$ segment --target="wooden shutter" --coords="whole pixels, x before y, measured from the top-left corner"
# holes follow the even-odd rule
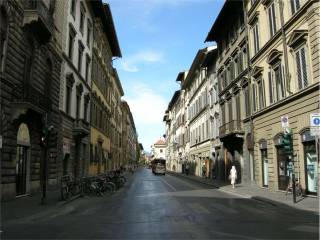
[[[301,63],[303,79],[303,84],[304,88],[308,86],[308,82],[307,69],[306,54],[306,50],[305,46],[300,49],[301,59]]]
[[[269,88],[270,103],[271,105],[274,101],[273,85],[272,74],[272,72],[270,71],[268,72]]]

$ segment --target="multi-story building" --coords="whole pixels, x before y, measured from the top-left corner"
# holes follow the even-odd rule
[[[58,152],[60,152],[57,137],[59,130],[59,88],[61,65],[61,49],[58,41],[60,28],[54,22],[57,17],[55,1],[19,1],[0,1],[0,33],[1,37],[0,44],[0,116],[0,137],[2,141],[0,154],[1,168],[1,193],[2,199],[8,199],[29,194],[41,190],[45,192],[48,186],[56,186],[58,181],[59,163]]]
[[[259,186],[269,188],[273,190],[285,190],[288,186],[290,174],[294,172],[303,188],[307,194],[317,195],[319,192],[318,188],[319,170],[319,160],[316,153],[316,140],[310,129],[310,114],[319,112],[319,16],[319,1],[309,0],[280,1],[271,0],[269,1],[246,1],[245,8],[248,26],[250,53],[250,87],[252,95],[251,107],[252,111],[251,120],[253,124],[254,142],[254,168],[255,180]],[[283,145],[281,144],[284,132],[280,122],[281,116],[286,116],[289,121],[289,126],[293,133],[293,143],[294,159],[290,158],[284,151]]]
[[[182,90],[188,91],[188,102],[186,102],[188,109],[188,122],[190,134],[190,142],[189,161],[190,173],[200,176],[208,177],[210,172],[211,166],[210,160],[211,154],[211,147],[209,130],[210,124],[209,94],[209,82],[207,76],[207,69],[203,63],[208,53],[214,50],[214,47],[208,47],[198,51],[189,70],[185,80],[182,85]],[[205,170],[205,175],[203,175],[203,170]]]
[[[166,123],[166,160],[167,168],[173,171],[182,171],[182,161],[180,160],[179,149],[181,154],[182,144],[178,142],[182,136],[180,119],[181,113],[181,100],[180,98],[181,94],[181,90],[177,90],[173,95],[166,111],[165,115],[163,119]],[[176,131],[179,127],[179,132]]]
[[[63,62],[60,83],[60,106],[62,133],[63,154],[62,158],[63,164],[63,174],[71,174],[76,178],[87,174],[88,170],[89,148],[90,140],[89,136],[90,132],[90,104],[91,82],[91,66],[93,38],[93,21],[95,17],[93,10],[93,3],[88,1],[79,1],[74,0],[70,1],[61,1],[63,5],[63,10],[58,18],[62,23],[62,40]]]
[[[164,139],[160,139],[156,141],[152,146],[153,159],[165,159],[166,155],[166,143]]]
[[[135,163],[137,155],[136,148],[137,137],[136,130],[132,114],[130,110],[130,108],[127,102],[126,101],[122,101],[122,156],[120,164],[122,166]]]
[[[220,169],[218,178],[226,181],[231,167],[234,164],[238,173],[238,181],[244,182],[253,180],[253,142],[251,114],[250,83],[248,76],[248,47],[247,34],[243,9],[243,1],[237,1],[227,0],[215,21],[205,41],[216,41],[218,48],[218,57],[216,66],[217,70],[220,111],[220,119],[219,138],[222,143],[222,146],[220,154],[221,158],[218,164]]]
[[[92,84],[91,88],[92,92],[91,97],[91,120],[90,161],[89,174],[92,175],[106,171],[111,151],[111,144],[110,140],[111,128],[110,120],[111,112],[111,81],[113,73],[112,60],[113,57],[121,57],[121,53],[115,30],[109,5],[98,1],[92,3],[94,7],[93,9],[97,16],[93,20],[93,47],[92,70]]]
[[[121,138],[122,132],[122,115],[121,102],[121,98],[124,94],[121,83],[118,76],[117,72],[115,68],[113,68],[113,73],[111,79],[110,87],[111,91],[111,127],[111,156],[109,161],[110,163],[110,167],[111,169],[115,169],[120,167],[120,161],[122,157],[122,142]]]
[[[220,109],[219,105],[218,86],[218,80],[216,71],[216,67],[218,55],[218,50],[216,49],[209,52],[206,56],[203,63],[203,67],[205,67],[207,71],[206,72],[207,79],[209,86],[209,90],[208,99],[210,108],[209,112],[210,114],[209,133],[208,133],[211,140],[211,148],[210,161],[211,165],[209,169],[211,171],[208,174],[209,177],[215,178],[220,175],[220,172],[224,170],[219,164],[221,161],[221,155],[220,157],[221,149],[221,143],[219,137],[220,116],[219,113]]]

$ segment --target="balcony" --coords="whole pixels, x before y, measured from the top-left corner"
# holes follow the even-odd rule
[[[73,136],[76,138],[82,138],[87,137],[90,131],[89,123],[87,122],[83,119],[77,119],[74,121],[73,130]]]
[[[13,86],[12,93],[12,109],[14,110],[13,115],[13,119],[14,119],[23,113],[26,113],[29,109],[40,114],[43,114],[49,110],[50,106],[50,99],[43,93],[29,84],[21,84],[14,87]]]
[[[242,127],[242,122],[238,120],[233,120],[223,125],[219,128],[220,134],[219,138],[223,138],[233,134],[238,135],[242,135],[244,134],[243,125]]]
[[[31,32],[35,34],[39,38],[40,42],[45,43],[49,41],[52,34],[54,30],[53,15],[48,8],[44,3],[42,0],[25,0],[24,3],[24,13],[23,26],[31,30]]]

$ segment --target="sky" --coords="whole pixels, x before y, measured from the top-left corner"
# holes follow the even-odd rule
[[[181,87],[175,80],[179,72],[189,69],[196,54],[199,49],[212,45],[214,43],[204,43],[206,37],[225,0],[103,0],[109,3],[111,9],[119,43],[122,54],[122,58],[115,60],[114,65],[117,69],[125,94],[123,98],[129,105],[134,119],[139,141],[143,144],[144,150],[150,151],[151,145],[165,134],[165,125],[162,120],[166,109],[175,91]]]

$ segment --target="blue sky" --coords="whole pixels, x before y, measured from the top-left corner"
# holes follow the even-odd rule
[[[208,46],[204,41],[211,27],[223,4],[224,0],[107,0],[111,8],[118,38],[123,57],[114,61],[125,93],[124,99],[129,103],[135,122],[140,141],[143,145],[145,150],[150,151],[150,146],[165,133],[165,126],[162,121],[165,110],[175,90],[179,89],[179,85],[175,81],[178,73],[189,68],[198,49]]]

